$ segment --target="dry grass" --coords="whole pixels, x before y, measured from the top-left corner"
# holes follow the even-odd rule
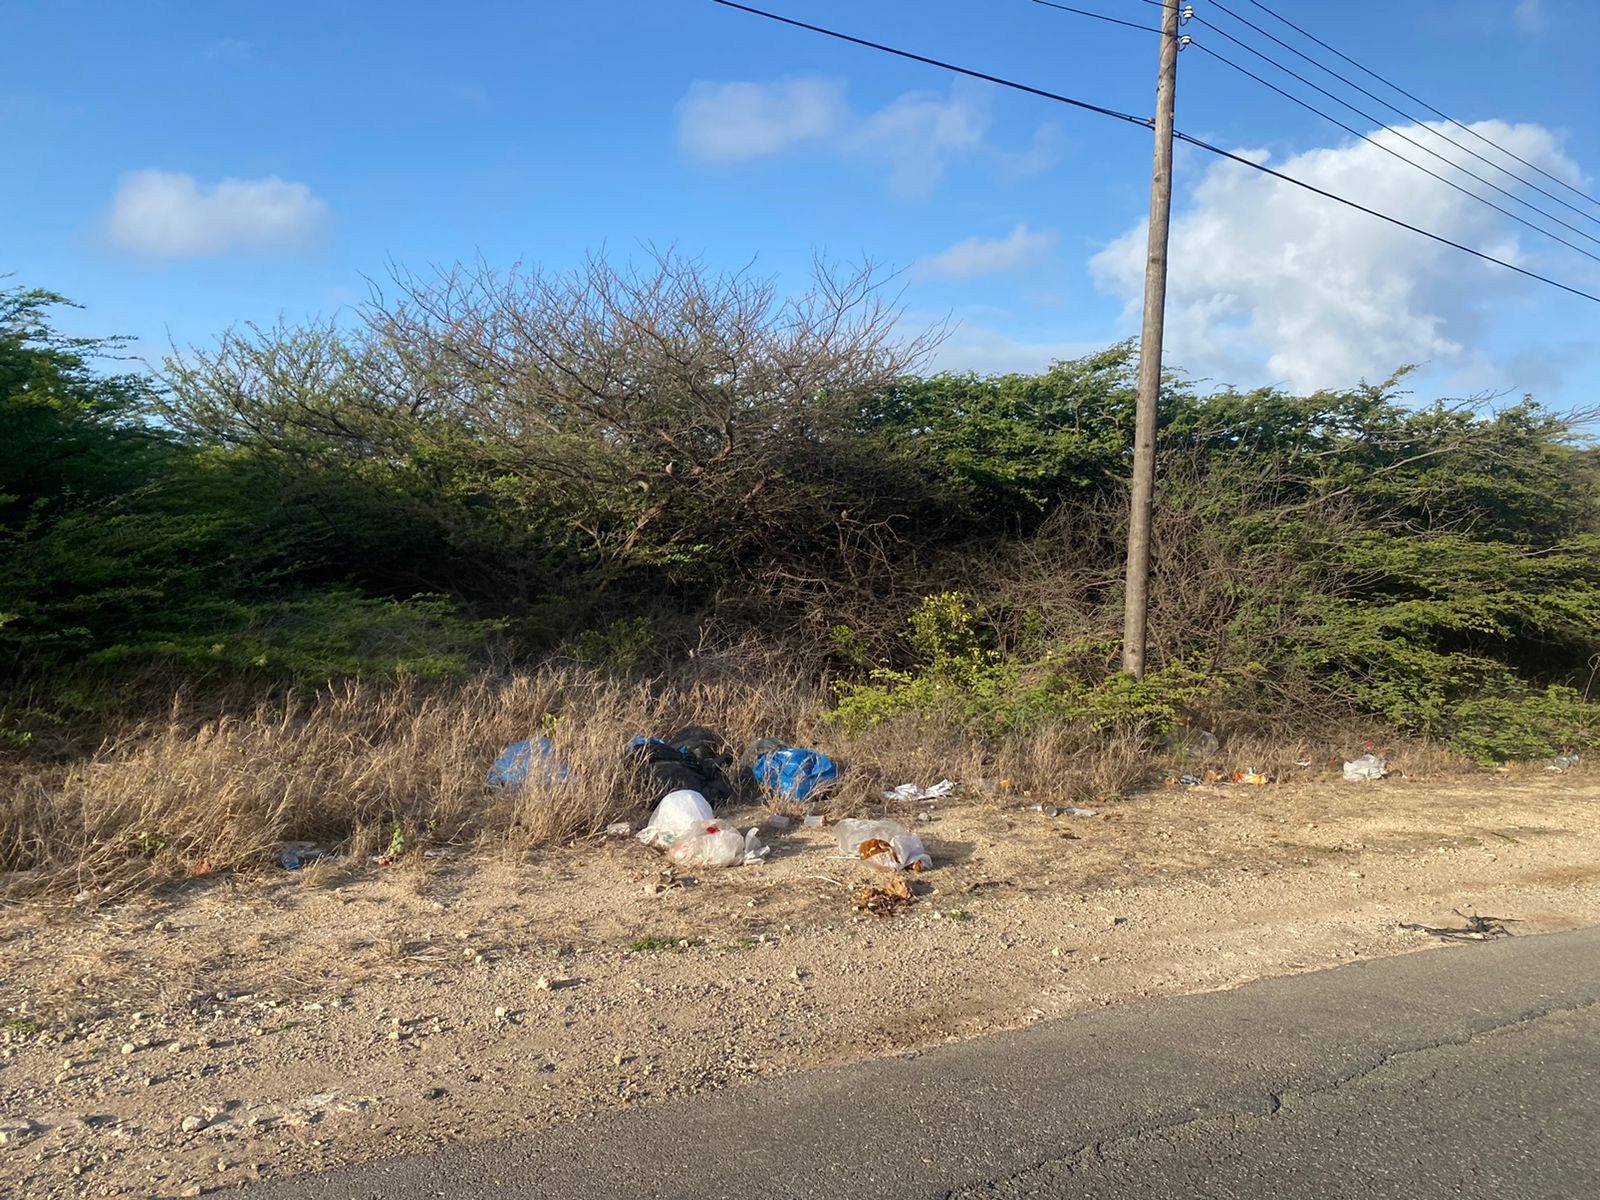
[[[1165,772],[1142,739],[1059,727],[989,745],[961,727],[914,721],[885,723],[846,743],[822,718],[823,698],[815,683],[707,656],[670,680],[625,684],[571,668],[477,681],[450,689],[351,685],[302,700],[200,722],[176,705],[167,722],[130,728],[78,762],[61,765],[14,764],[0,770],[0,892],[86,892],[98,900],[193,876],[256,870],[274,862],[284,841],[304,841],[341,849],[341,858],[305,871],[308,886],[333,886],[399,839],[423,889],[431,875],[420,849],[489,841],[517,852],[599,832],[612,820],[641,820],[656,797],[634,789],[619,752],[629,738],[699,723],[721,731],[734,746],[771,735],[826,748],[845,768],[827,804],[836,816],[877,807],[881,790],[902,782],[954,779],[968,795],[1013,798],[1022,792],[1063,802],[1088,803],[1123,794]],[[550,736],[572,779],[509,790],[486,785],[486,768],[505,744],[542,733]],[[1230,765],[1287,774],[1298,757],[1325,757],[1337,747],[1282,737],[1229,739],[1220,757]],[[1409,774],[1455,770],[1461,763],[1426,747],[1407,747],[1397,756]]]
[[[397,829],[407,850],[489,837],[523,847],[597,832],[610,820],[639,817],[651,798],[631,792],[619,750],[636,733],[662,734],[692,721],[720,729],[735,740],[776,731],[803,732],[803,716],[817,711],[817,694],[806,687],[707,679],[682,686],[620,684],[575,671],[550,671],[500,680],[484,679],[450,690],[352,685],[301,701],[194,724],[177,710],[166,723],[131,728],[80,762],[62,766],[13,765],[0,808],[0,865],[15,886],[123,890],[188,876],[246,869],[271,862],[285,840],[343,846],[357,863],[387,848]],[[501,746],[542,732],[551,736],[572,775],[570,782],[499,790],[484,783],[488,766]]]

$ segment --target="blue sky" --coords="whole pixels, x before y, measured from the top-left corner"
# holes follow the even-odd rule
[[[624,258],[649,243],[674,244],[717,265],[750,262],[799,288],[813,251],[902,267],[909,322],[955,319],[937,366],[1029,370],[1134,333],[1150,155],[1149,132],[778,26],[698,0],[593,0],[585,4],[161,3],[6,2],[0,60],[0,270],[80,301],[79,330],[128,333],[153,354],[168,343],[205,344],[230,323],[335,314],[396,263],[418,271],[464,259],[570,268],[596,248]],[[1168,362],[1223,383],[1338,387],[1422,361],[1421,395],[1531,391],[1559,406],[1600,396],[1600,309],[1269,183],[1255,173],[1184,150],[1179,156]],[[1272,0],[1292,20],[1524,157],[1600,196],[1600,74],[1593,69],[1592,20],[1578,0],[1361,0],[1314,6]],[[1600,291],[1600,265],[1525,230],[1282,100],[1192,48],[1181,58],[1178,127],[1591,291]],[[1143,115],[1153,108],[1155,37],[1012,0],[769,0],[777,11]],[[1213,5],[1197,3],[1196,41],[1270,73],[1211,29],[1225,31],[1314,73]],[[1159,10],[1139,0],[1075,0],[1081,6],[1152,24]],[[1600,226],[1475,163],[1474,167],[1600,238]],[[1249,0],[1225,7],[1300,44]],[[1542,184],[1597,219],[1600,210],[1543,179]]]

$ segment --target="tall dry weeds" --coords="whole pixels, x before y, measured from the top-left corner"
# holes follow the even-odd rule
[[[286,840],[379,849],[396,837],[409,848],[494,837],[516,847],[546,844],[596,832],[614,819],[638,819],[654,797],[633,788],[620,750],[634,734],[665,734],[688,723],[711,725],[735,743],[772,734],[803,739],[813,733],[819,695],[804,683],[730,678],[711,666],[686,682],[619,683],[572,669],[477,681],[452,689],[351,684],[303,699],[195,723],[177,709],[165,723],[131,727],[79,762],[66,765],[12,765],[0,809],[0,867],[12,887],[122,891],[201,873],[243,870],[269,863]],[[535,777],[522,789],[494,788],[485,782],[489,764],[505,744],[549,735],[570,778],[558,784]]]
[[[640,821],[657,797],[635,785],[621,752],[629,738],[696,724],[719,730],[735,747],[770,735],[825,748],[845,766],[840,785],[827,802],[836,814],[869,810],[896,783],[953,778],[970,797],[1017,795],[1084,804],[1124,794],[1162,772],[1146,740],[1132,733],[1110,736],[1060,724],[992,743],[960,725],[913,719],[882,723],[847,741],[827,721],[819,684],[732,650],[698,656],[669,678],[624,683],[571,667],[480,679],[455,687],[350,685],[203,721],[176,705],[166,721],[129,728],[77,762],[52,765],[24,762],[0,768],[0,893],[85,891],[100,900],[195,875],[266,868],[286,841],[341,848],[346,865],[397,844],[407,849],[487,842],[518,852],[600,832],[612,820]],[[547,735],[570,776],[564,783],[534,777],[520,789],[492,788],[485,779],[494,756],[511,741]],[[1294,737],[1238,733],[1226,738],[1218,761],[1287,774],[1298,757],[1328,752]],[[1459,764],[1426,747],[1411,746],[1407,765],[1437,771]]]

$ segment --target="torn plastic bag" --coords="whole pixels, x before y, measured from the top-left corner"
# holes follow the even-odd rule
[[[536,759],[541,763],[540,778],[545,783],[566,782],[570,777],[570,768],[554,759],[554,746],[548,738],[542,736],[536,740],[530,739],[512,743],[503,749],[488,772],[488,784],[518,789],[526,782]]]
[[[754,760],[751,774],[763,790],[780,799],[793,802],[801,802],[821,795],[837,782],[839,771],[835,761],[817,750],[788,746],[760,753]]]
[[[946,797],[954,793],[959,785],[948,779],[943,779],[938,783],[925,788],[914,783],[905,783],[881,794],[885,800],[910,803]]]
[[[1375,755],[1368,753],[1352,761],[1346,761],[1343,765],[1344,780],[1358,782],[1382,779],[1388,774],[1386,763]]]
[[[676,865],[687,867],[723,868],[756,863],[770,851],[760,843],[756,828],[743,834],[714,820],[695,821],[676,837],[667,851],[668,858]]]
[[[645,845],[660,848],[670,847],[679,836],[696,824],[711,821],[714,815],[711,806],[701,794],[695,791],[685,789],[669,793],[658,803],[646,826],[635,836]]]
[[[877,869],[889,872],[908,869],[920,872],[933,866],[932,861],[919,837],[898,823],[891,821],[848,818],[837,822],[835,829],[841,850],[847,856],[858,859]]]

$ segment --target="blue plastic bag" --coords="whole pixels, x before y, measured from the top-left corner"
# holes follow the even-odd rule
[[[553,759],[554,747],[549,738],[541,737],[535,741],[530,739],[509,744],[498,756],[488,774],[490,785],[517,788],[526,782],[536,757],[543,764],[541,776],[544,783],[566,782],[570,776],[569,768]]]
[[[758,756],[751,771],[756,782],[766,790],[787,801],[804,801],[832,786],[838,779],[838,766],[832,759],[818,751],[796,747],[788,747]]]

